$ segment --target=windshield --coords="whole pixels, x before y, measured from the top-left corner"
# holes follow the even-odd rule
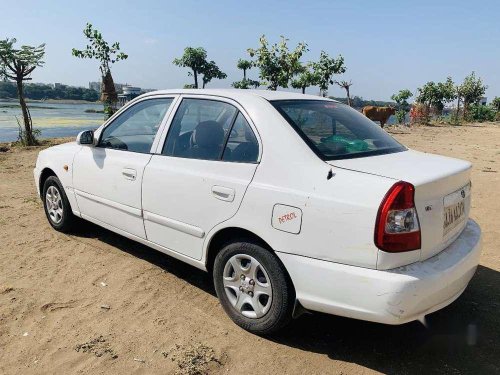
[[[278,100],[270,102],[292,126],[317,155],[324,160],[342,159],[384,154],[405,151],[406,149],[377,125],[360,113],[346,105],[332,101],[320,100]]]

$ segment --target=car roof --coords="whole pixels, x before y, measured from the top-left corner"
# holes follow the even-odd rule
[[[261,97],[267,100],[296,100],[300,99],[304,100],[331,100],[331,99],[318,96],[286,91],[278,91],[251,89],[171,89],[167,90],[160,90],[154,91],[141,95],[141,97],[150,96],[169,94],[201,95],[210,95],[236,99],[248,97]]]

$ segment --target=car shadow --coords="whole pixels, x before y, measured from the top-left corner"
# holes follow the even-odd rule
[[[389,374],[469,373],[500,374],[500,272],[480,265],[476,274],[463,295],[448,307],[426,317],[426,327],[420,321],[397,326],[392,326],[367,322],[317,313],[304,314],[278,333],[265,338],[271,341],[287,346],[328,356],[330,359],[354,363],[370,369]],[[94,238],[159,267],[209,294],[216,296],[210,275],[176,259],[88,222],[84,222],[74,235],[87,238]]]

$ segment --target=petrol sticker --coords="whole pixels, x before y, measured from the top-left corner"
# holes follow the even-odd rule
[[[301,229],[302,217],[302,213],[301,209],[296,207],[285,205],[280,204],[276,204],[273,208],[272,221],[272,225],[275,229],[291,233],[296,234],[300,233]]]
[[[278,218],[279,223],[282,224],[286,222],[297,218],[297,217],[294,211],[284,215]]]

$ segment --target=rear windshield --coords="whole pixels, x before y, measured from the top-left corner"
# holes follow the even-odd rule
[[[396,141],[376,124],[357,111],[344,104],[325,100],[279,100],[270,102],[291,125],[318,156],[325,160],[343,159],[385,154],[404,151],[407,149]]]

